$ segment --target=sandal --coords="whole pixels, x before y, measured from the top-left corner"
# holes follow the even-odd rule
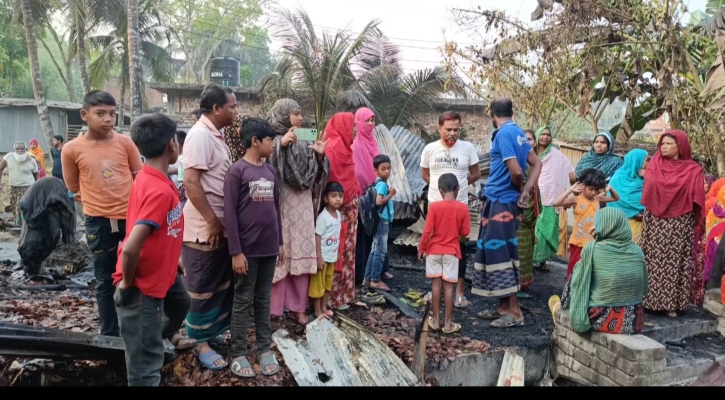
[[[530,294],[523,291],[519,291],[518,293],[517,291],[517,298],[522,299],[528,299],[532,297]]]
[[[341,311],[345,311],[349,309],[351,307],[347,304],[345,304],[341,306],[336,309],[336,310]]]
[[[309,318],[305,313],[304,316],[305,320],[304,322],[300,321],[299,316],[295,317],[296,316],[292,316],[292,312],[291,312],[287,314],[288,319],[302,326],[304,326],[308,324],[309,322]]]
[[[383,275],[383,279],[388,280],[389,280],[393,279],[393,275],[387,272]]]
[[[477,314],[478,317],[484,319],[495,320],[500,318],[504,316],[498,312],[498,311],[494,309],[495,310],[488,310],[482,311],[478,313]]]
[[[225,339],[224,335],[221,335],[221,334],[207,341],[207,343],[215,345],[219,345],[224,343]]]
[[[460,308],[467,308],[469,304],[468,305],[468,301],[465,296],[459,296],[461,297],[456,297],[454,304],[455,307]]]
[[[504,329],[505,328],[517,327],[524,326],[524,321],[517,321],[512,317],[508,315],[505,315],[500,318],[494,321],[490,325],[491,327],[496,328]]]
[[[223,360],[223,357],[213,350],[212,350],[205,353],[199,354],[199,360],[205,368],[209,369],[213,371],[218,371],[223,369],[227,367],[226,360],[223,365],[218,366],[214,365],[219,359]]]
[[[259,359],[262,374],[266,376],[270,376],[274,375],[279,372],[280,368],[275,356],[270,350],[261,356],[257,355],[258,361]],[[269,366],[273,366],[276,368],[271,372],[267,372],[267,367],[271,367]]]
[[[245,378],[252,378],[256,376],[254,369],[248,360],[246,356],[242,356],[234,359],[232,361],[230,368],[231,373],[238,377]],[[246,368],[252,371],[251,373],[245,374],[243,372]]]
[[[177,339],[177,340],[170,339],[170,341],[174,347],[178,350],[186,350],[195,347],[197,344],[197,340],[193,339],[179,335]]]
[[[432,331],[437,332],[439,329],[440,331],[440,325],[438,328],[434,328],[432,323],[433,319],[432,316],[429,316],[427,322],[429,327]]]
[[[446,330],[445,327],[441,331],[445,334],[452,334],[461,330],[462,328],[462,326],[461,325],[457,323],[453,323],[453,329],[449,330]]]

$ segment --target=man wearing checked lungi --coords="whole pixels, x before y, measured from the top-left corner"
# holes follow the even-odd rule
[[[520,282],[517,232],[521,222],[522,208],[528,206],[542,168],[542,163],[528,142],[523,130],[512,120],[513,108],[511,100],[507,98],[501,98],[492,102],[490,106],[491,118],[495,129],[490,155],[491,161],[489,178],[485,188],[486,201],[481,212],[481,226],[477,243],[474,279],[472,293],[481,296],[500,299],[496,309],[483,311],[477,314],[481,318],[494,320],[490,325],[495,328],[506,328],[524,325],[524,317],[518,302],[517,294],[520,289]],[[526,176],[527,162],[529,177]]]

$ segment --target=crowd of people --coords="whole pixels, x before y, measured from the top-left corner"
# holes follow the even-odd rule
[[[302,325],[309,323],[308,310],[316,317],[329,318],[355,301],[357,284],[369,290],[389,290],[387,243],[394,214],[391,159],[376,146],[374,112],[367,108],[334,114],[317,140],[302,141],[295,132],[305,123],[300,106],[292,99],[277,100],[264,119],[241,116],[232,90],[213,84],[204,88],[192,127],[186,135],[169,116],[154,114],[136,120],[128,137],[114,131],[116,100],[107,92],[95,91],[86,94],[81,115],[89,129],[64,145],[62,136],[54,139],[52,176],[63,180],[71,196],[83,205],[87,241],[92,254],[102,335],[121,336],[125,344],[129,385],[159,385],[165,341],[180,349],[193,349],[204,367],[216,371],[226,368],[239,377],[250,378],[257,374],[248,356],[247,330],[253,314],[257,359],[263,375],[277,374],[280,365],[271,351],[271,319],[285,317]],[[492,135],[490,176],[482,191],[481,224],[476,244],[472,294],[499,300],[496,308],[477,313],[495,328],[522,327],[525,318],[518,301],[534,283],[534,270],[548,271],[547,261],[557,254],[569,260],[562,305],[571,312],[575,330],[631,334],[642,330],[644,310],[662,311],[673,317],[690,304],[701,305],[706,287],[719,287],[725,256],[725,180],[703,175],[702,169],[693,159],[686,134],[669,130],[659,140],[657,152],[651,157],[643,150],[631,150],[623,159],[614,154],[615,143],[610,133],[598,133],[589,152],[574,167],[553,143],[551,127],[523,131],[513,120],[513,103],[504,97],[491,102],[490,114],[495,130]],[[426,222],[417,255],[432,282],[430,327],[449,335],[462,329],[452,318],[454,307],[468,308],[465,290],[467,237],[470,233],[468,187],[480,180],[479,156],[473,144],[459,139],[462,116],[450,111],[439,115],[439,139],[427,145],[420,156],[422,178],[429,184]],[[10,168],[11,199],[20,198],[45,170],[45,159],[35,140],[29,151],[22,142],[0,162],[0,171]],[[230,330],[231,352],[226,360],[215,349]],[[573,208],[573,230],[570,236],[567,208]],[[443,325],[439,322],[441,298],[445,304]],[[372,206],[374,227],[366,218]]]

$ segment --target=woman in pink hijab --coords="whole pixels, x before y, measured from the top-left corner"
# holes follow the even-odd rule
[[[359,195],[362,195],[365,190],[370,184],[374,183],[377,177],[373,164],[373,160],[380,152],[375,137],[374,132],[376,120],[374,112],[368,108],[363,107],[357,110],[355,114],[355,122],[357,129],[357,135],[352,145],[354,163],[356,176],[359,183]],[[372,246],[373,237],[366,235],[364,229],[358,229],[358,234],[356,252],[356,283],[359,284],[363,281],[364,271]],[[384,268],[384,278],[389,279],[393,277],[386,272],[387,268]],[[359,219],[358,226],[362,226],[362,222]]]

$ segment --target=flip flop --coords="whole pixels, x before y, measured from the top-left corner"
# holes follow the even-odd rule
[[[449,330],[446,330],[445,327],[441,331],[445,334],[452,334],[461,330],[462,328],[462,326],[461,325],[457,323],[453,323],[453,329]]]
[[[518,322],[511,316],[506,315],[492,322],[490,325],[493,328],[503,329],[507,328],[524,326],[524,321]]]
[[[433,328],[433,323],[432,325],[433,318],[430,316],[429,315],[427,322],[429,327],[432,331],[436,332],[441,329],[440,328],[440,327],[436,329],[437,328]]]
[[[461,297],[456,297],[454,304],[455,307],[460,308],[467,308],[469,304],[468,305],[468,301],[465,296],[459,296]],[[464,306],[463,302],[466,302]]]
[[[197,344],[197,340],[186,337],[180,336],[179,337],[176,341],[170,340],[169,340],[176,349],[177,350],[186,350],[195,347]],[[180,345],[179,343],[183,341],[186,341],[186,344]]]
[[[199,360],[205,368],[209,369],[213,371],[219,371],[227,367],[227,362],[226,364],[226,360],[223,365],[219,366],[215,366],[214,363],[221,359],[223,360],[223,357],[214,350],[209,351],[198,355]]]
[[[494,309],[493,311],[489,310],[482,311],[478,313],[477,314],[478,317],[484,319],[495,320],[501,318],[502,316],[498,311]]]
[[[265,376],[271,376],[276,374],[279,372],[280,368],[275,356],[271,351],[269,351],[260,356],[258,353],[257,357],[260,363],[261,371]],[[270,366],[275,366],[276,368],[271,372],[266,372],[266,367]]]
[[[246,356],[242,356],[234,359],[230,366],[230,372],[236,376],[243,378],[252,378],[256,376],[256,374],[252,366],[249,362]],[[251,369],[253,373],[244,375],[242,372],[245,369]]]
[[[523,291],[519,291],[518,293],[517,291],[517,298],[522,299],[528,299],[532,297],[531,295]]]

